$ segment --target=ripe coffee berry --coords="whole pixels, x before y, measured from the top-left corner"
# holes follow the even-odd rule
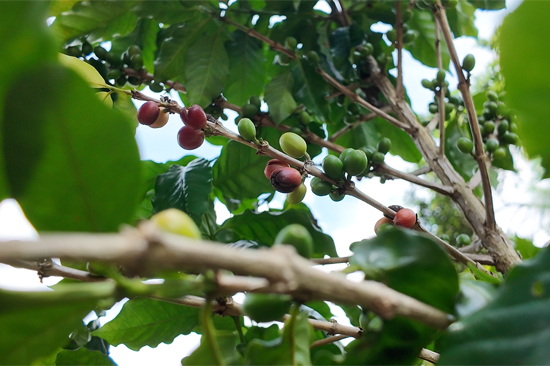
[[[410,209],[404,208],[398,211],[395,216],[393,221],[395,226],[401,226],[407,228],[411,228],[415,225],[417,220],[416,213]]]
[[[201,146],[204,141],[204,132],[201,130],[197,130],[192,128],[188,126],[183,126],[179,131],[177,137],[179,145],[184,149],[188,150],[192,150],[197,148]]]
[[[282,193],[289,193],[294,191],[300,186],[302,182],[301,175],[296,169],[289,167],[283,167],[282,169],[274,171],[270,178],[271,183],[274,189]]]
[[[277,170],[279,170],[285,167],[290,167],[289,165],[282,161],[277,159],[273,159],[269,161],[268,162],[264,170],[264,174],[268,180],[269,179],[270,179],[273,173]]]
[[[193,105],[188,108],[183,108],[180,113],[180,116],[185,125],[193,129],[198,130],[205,128],[207,119],[206,115],[202,107],[198,105]]]
[[[152,125],[156,121],[159,116],[160,111],[159,107],[157,103],[152,101],[148,101],[141,106],[137,113],[137,118],[139,123],[145,125]]]

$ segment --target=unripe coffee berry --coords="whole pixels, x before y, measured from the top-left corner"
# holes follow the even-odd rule
[[[393,221],[395,226],[401,226],[407,228],[411,228],[415,225],[417,220],[416,213],[413,211],[407,208],[402,208],[404,209],[399,210],[396,214]]]
[[[475,66],[475,57],[471,54],[469,54],[465,56],[462,63],[462,68],[468,72],[471,72]]]
[[[183,148],[187,150],[192,150],[197,148],[201,146],[204,141],[204,132],[201,130],[197,130],[192,128],[188,126],[183,126],[179,131],[177,137],[179,145]]]
[[[298,188],[302,182],[301,174],[295,169],[290,167],[284,167],[280,169],[275,171],[274,171],[270,178],[271,183],[274,189],[282,193],[288,193],[292,192]]]
[[[289,164],[277,159],[273,159],[269,161],[268,162],[264,170],[264,174],[268,180],[269,179],[270,179],[273,173],[277,170],[279,170],[285,167],[290,167]]]
[[[324,171],[326,175],[332,179],[337,180],[342,179],[344,171],[344,167],[342,161],[337,157],[333,155],[328,155],[323,161],[322,165]]]
[[[185,125],[193,129],[198,130],[205,128],[207,119],[206,115],[202,107],[198,105],[193,105],[188,108],[183,108],[180,113],[180,116]]]
[[[297,204],[301,202],[304,198],[307,192],[307,188],[302,182],[299,187],[295,190],[287,195],[287,201],[291,204]]]
[[[344,170],[349,174],[355,176],[360,175],[367,168],[368,162],[365,153],[361,150],[353,150],[346,155],[343,164]]]
[[[148,101],[142,105],[139,109],[137,113],[137,118],[139,123],[145,125],[152,125],[156,121],[159,116],[160,111],[159,107],[157,103],[152,101]]]
[[[310,186],[313,193],[318,196],[324,196],[329,195],[332,189],[332,184],[328,183],[329,182],[324,181],[317,177],[314,177],[311,181]]]
[[[239,133],[243,139],[247,141],[251,141],[255,139],[256,135],[256,129],[254,123],[248,118],[243,118],[239,121],[238,125],[238,129]]]
[[[306,153],[307,145],[304,139],[300,136],[294,133],[290,132],[286,132],[280,137],[279,142],[282,149],[285,153],[295,158],[300,158]]]

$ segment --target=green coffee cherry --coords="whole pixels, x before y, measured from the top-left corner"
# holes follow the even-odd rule
[[[486,151],[491,153],[495,151],[499,146],[499,142],[495,139],[491,138],[487,140],[485,144],[486,150]]]
[[[515,133],[517,132],[517,124],[513,123],[510,123],[509,126],[509,131]]]
[[[378,152],[380,152],[383,154],[385,154],[389,152],[391,148],[391,140],[388,138],[382,138],[378,143],[377,148]]]
[[[502,120],[498,125],[497,130],[499,135],[503,135],[507,132],[509,128],[509,124],[508,121],[504,120]]]
[[[462,137],[458,139],[457,143],[457,147],[462,153],[467,154],[471,153],[473,150],[473,142],[467,138],[463,137]]]
[[[66,49],[66,54],[70,56],[77,57],[83,56],[82,55],[81,49],[77,46],[71,46]]]
[[[142,51],[140,47],[136,45],[130,45],[127,51],[130,56],[139,55],[141,55]]]
[[[440,84],[441,83],[444,82],[446,74],[445,71],[440,69],[437,73],[436,78]]]
[[[475,66],[475,57],[471,54],[469,54],[465,56],[462,63],[462,67],[465,71],[470,72],[472,71]]]
[[[351,124],[357,121],[357,116],[352,114],[347,114],[344,118],[344,122],[348,124]]]
[[[355,115],[360,113],[360,110],[358,105],[354,103],[350,103],[347,108],[348,112]]]
[[[253,293],[248,293],[242,306],[243,313],[251,319],[257,322],[266,322],[280,320],[289,310],[292,303],[292,298],[288,295]]]
[[[411,19],[413,14],[411,10],[405,10],[402,15],[402,21],[405,22],[406,22]]]
[[[287,37],[285,40],[285,48],[290,49],[288,50],[294,51],[297,47],[297,40],[293,37]]]
[[[498,147],[493,153],[493,159],[500,160],[498,159],[502,159],[506,157],[507,153],[506,149],[503,147]]]
[[[311,189],[314,194],[318,196],[324,196],[329,195],[332,189],[332,185],[328,182],[324,181],[317,177],[315,177],[311,180],[310,187]]]
[[[416,31],[412,30],[407,30],[403,35],[403,43],[407,44],[412,42],[417,38],[418,34]]]
[[[322,165],[324,171],[326,175],[332,179],[337,180],[342,179],[344,172],[344,166],[342,161],[337,157],[333,155],[328,155],[323,161]]]
[[[241,115],[244,117],[250,118],[255,116],[259,111],[259,109],[256,105],[252,104],[246,104],[241,107]]]
[[[121,75],[121,71],[118,69],[112,69],[108,72],[107,77],[110,80],[114,80],[118,79]]]
[[[397,39],[397,34],[395,29],[390,29],[386,34],[387,38],[389,39],[391,43],[395,43]]]
[[[346,194],[341,194],[337,191],[332,191],[329,195],[332,201],[337,202],[338,202],[344,199],[345,195]]]
[[[302,183],[298,188],[290,193],[287,194],[287,201],[291,204],[297,204],[301,202],[304,198],[307,192],[307,187]]]
[[[286,54],[283,53],[279,55],[279,64],[285,66],[289,64],[292,60],[292,58]]]
[[[164,91],[164,87],[156,81],[154,80],[150,83],[149,88],[150,90],[154,92],[159,93],[163,91]]]
[[[259,109],[261,106],[261,102],[259,97],[255,95],[254,95],[249,98],[249,104],[255,105]]]
[[[299,224],[292,224],[283,228],[277,235],[275,239],[274,244],[282,244],[294,246],[298,253],[305,258],[311,258],[313,251],[313,240],[308,230],[303,226]]]
[[[319,55],[314,51],[310,51],[306,53],[306,56],[309,61],[316,65],[319,64]]]
[[[300,136],[295,133],[290,132],[286,132],[280,137],[279,142],[282,149],[285,153],[295,158],[300,158],[306,153],[307,145],[304,139]]]
[[[488,109],[493,115],[496,115],[497,113],[497,103],[496,103],[492,101],[489,101],[484,103],[484,107]]]
[[[437,113],[438,112],[438,108],[437,104],[433,103],[432,102],[429,106],[429,112],[433,114]]]
[[[507,132],[502,136],[501,137],[501,141],[507,144],[510,144],[515,145],[518,143],[519,139],[519,138],[517,135],[517,134],[511,132]]]
[[[362,48],[360,52],[363,57],[364,58],[365,58],[373,54],[374,50],[374,48],[372,44],[368,43],[366,43]]]
[[[300,122],[301,123],[304,125],[308,125],[311,121],[311,116],[306,111],[302,111],[299,116]]]
[[[238,125],[238,129],[239,133],[243,139],[247,141],[251,141],[255,139],[256,135],[256,129],[254,123],[248,118],[243,118],[239,121]]]
[[[132,56],[131,57],[130,65],[133,69],[138,70],[142,69],[144,64],[143,63],[143,59],[141,54],[136,54]]]
[[[423,87],[427,89],[432,90],[434,89],[434,85],[430,80],[426,79],[422,79],[421,83]]]
[[[91,44],[86,41],[82,44],[82,53],[85,57],[86,56],[93,52],[93,48],[92,48]]]
[[[343,163],[345,158],[349,152],[353,151],[353,149],[352,148],[348,148],[346,149],[340,154],[339,158]]]
[[[486,95],[489,101],[497,102],[499,98],[496,92],[492,90],[488,90],[490,91],[487,91]]]
[[[372,149],[367,146],[364,146],[359,149],[366,153],[365,154],[367,158],[368,161],[372,161],[373,156],[374,152]]]
[[[454,105],[453,105],[449,103],[445,103],[444,108],[445,106],[445,113],[447,114],[451,113],[454,109]]]
[[[490,121],[487,121],[483,126],[483,133],[486,135],[488,135],[495,131],[495,126],[494,122]]]
[[[344,170],[349,174],[355,176],[360,175],[366,168],[368,164],[367,158],[365,153],[361,150],[351,150],[345,157],[343,162]]]
[[[456,237],[456,242],[457,246],[464,246],[469,245],[471,241],[470,237],[466,234],[461,234]]]
[[[374,164],[381,164],[383,163],[385,158],[385,154],[382,153],[377,151],[377,152],[374,153],[373,156],[372,160]]]

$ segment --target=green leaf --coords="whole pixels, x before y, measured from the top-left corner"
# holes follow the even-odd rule
[[[376,118],[367,124],[373,124],[375,128],[381,137],[387,137],[392,141],[390,153],[393,155],[398,155],[406,161],[415,163],[419,162],[422,157],[416,146],[409,135],[405,132],[382,118]]]
[[[9,35],[9,37],[0,37],[0,84],[0,123],[2,123],[4,105],[3,101],[10,85],[22,74],[36,65],[55,61],[57,58],[56,45],[50,31],[46,25],[48,2],[11,1],[2,3],[2,10],[0,14],[0,34]],[[4,169],[4,156],[0,153],[0,200],[9,197],[9,191]],[[0,150],[3,144],[0,140]]]
[[[291,318],[284,326],[282,337],[271,341],[265,341],[257,339],[252,340],[248,345],[245,356],[245,364],[250,365],[311,365],[310,354],[310,340],[312,328],[308,321],[307,315],[302,313],[295,319]]]
[[[285,119],[290,116],[297,107],[297,105],[291,93],[294,81],[291,72],[287,71],[285,73],[275,76],[265,88],[264,99],[269,106],[269,112],[274,122],[278,125]]]
[[[516,236],[514,240],[515,244],[516,244],[516,248],[520,253],[522,257],[524,260],[529,259],[535,256],[540,252],[541,248],[537,247],[533,245],[532,241],[525,239]]]
[[[229,75],[224,90],[224,96],[232,103],[239,105],[244,105],[252,95],[259,96],[262,92],[264,87],[266,75],[265,64],[266,61],[263,52],[263,43],[239,30],[235,30],[232,34],[232,40],[225,43],[225,45],[229,59]]]
[[[231,332],[223,331],[217,331],[215,335],[220,355],[222,357],[224,364],[229,364],[231,365],[240,364],[241,355],[237,353],[236,348],[238,338],[237,335]],[[209,342],[207,337],[203,335],[201,338],[201,342],[198,348],[189,356],[182,359],[181,364],[184,365],[220,365],[220,363],[212,349],[212,346]]]
[[[352,45],[350,36],[349,27],[340,27],[331,32],[329,36],[330,52],[330,60],[341,75],[339,78],[350,78],[353,74],[353,69],[349,59]]]
[[[516,171],[514,167],[514,161],[508,146],[505,146],[506,155],[502,158],[497,159],[493,158],[492,164],[494,167],[512,171]]]
[[[544,39],[550,36],[550,31],[544,22],[544,16],[550,9],[550,2],[523,2],[515,11],[506,17],[501,27],[499,40],[500,46],[500,62],[502,73],[506,81],[507,101],[510,107],[514,109],[518,117],[516,122],[518,127],[517,133],[527,154],[532,158],[539,155],[542,159],[541,164],[546,170],[544,178],[550,177],[550,148],[546,138],[550,132],[550,123],[546,122],[548,113],[547,108],[547,102],[550,97],[550,91],[547,87],[550,83],[550,74],[543,72],[537,72],[533,70],[545,70],[547,61],[550,57],[550,49],[541,46],[537,39]]]
[[[141,298],[136,298],[125,303],[121,311],[117,317],[92,333],[93,335],[98,336],[106,340],[113,345],[125,344],[129,348],[136,351],[145,346],[155,347],[162,342],[169,344],[180,334],[189,334],[199,322],[198,315],[199,309],[157,300]]]
[[[140,178],[139,155],[131,123],[118,111],[110,109],[96,97],[91,89],[74,72],[58,66],[50,65],[27,72],[9,91],[13,95],[18,95],[17,99],[10,99],[4,110],[3,149],[8,177],[13,197],[17,199],[29,219],[38,230],[67,231],[117,231],[120,224],[129,220],[138,201]],[[33,100],[33,108],[28,108],[28,100]]]
[[[199,12],[194,8],[192,2],[188,1],[142,1],[134,8],[134,12],[141,18],[153,18],[157,21],[166,25],[180,23],[188,21],[198,16]]]
[[[473,6],[479,9],[488,10],[495,10],[504,9],[506,6],[506,1],[504,0],[468,0]]]
[[[49,2],[49,8],[48,15],[51,16],[57,16],[63,12],[69,11],[73,6],[76,3],[80,1],[78,0],[55,0]]]
[[[372,239],[354,243],[350,248],[354,253],[350,260],[350,264],[359,266],[365,273],[366,279],[373,279],[381,282],[396,290],[449,313],[454,312],[454,302],[458,289],[458,277],[455,269],[447,254],[435,241],[424,235],[412,231],[399,229],[390,229]],[[384,320],[382,329],[378,331],[369,331],[360,339],[348,344],[347,351],[346,364],[410,364],[416,359],[421,348],[426,346],[435,336],[435,330],[416,321],[398,316],[390,320]]]
[[[240,215],[236,215],[224,222],[222,228],[231,229],[243,239],[257,241],[265,245],[269,246],[273,245],[276,236],[280,230],[290,224],[300,224],[307,228],[312,236],[314,244],[314,258],[321,258],[325,255],[333,256],[337,256],[333,240],[329,235],[325,234],[314,224],[314,219],[308,211],[291,209],[283,212],[271,212],[265,211],[261,213],[255,213],[251,211],[246,211]]]
[[[154,63],[155,71],[155,78],[160,80],[175,79],[181,79],[184,73],[184,66],[186,58],[186,53],[190,45],[206,32],[210,32],[214,29],[215,25],[210,19],[201,17],[200,14],[193,12],[198,19],[178,25],[173,26],[167,29],[172,31],[171,36],[162,42],[157,58]]]
[[[315,70],[311,63],[300,59],[293,63],[293,67],[291,71],[294,82],[292,93],[297,102],[303,104],[310,113],[314,114],[317,119],[323,123],[328,122],[328,117],[330,112],[328,103],[325,97],[327,94],[327,84],[324,80]]]
[[[88,41],[94,42],[110,40],[114,36],[122,36],[132,31],[136,24],[138,17],[130,10],[136,5],[137,1],[84,1],[74,5],[71,10],[63,13],[57,16],[52,28],[57,35],[64,41],[68,41],[80,36],[89,34]]]
[[[512,269],[503,285],[498,290],[495,298],[491,303],[472,315],[450,326],[441,344],[441,358],[437,364],[444,365],[491,364],[510,365],[529,364],[536,365],[550,363],[550,356],[547,349],[550,338],[548,330],[550,326],[550,251],[546,247],[536,257],[517,265]]]
[[[132,32],[123,37],[118,37],[113,40],[111,50],[116,55],[120,55],[132,45],[136,45],[140,47],[142,51],[142,56],[145,69],[150,73],[154,73],[154,66],[155,54],[157,47],[156,41],[159,28],[158,22],[151,19],[140,19]]]
[[[456,6],[446,9],[446,13],[451,30],[456,38],[464,35],[467,36],[477,37],[478,31],[474,23],[475,17],[474,13],[476,9],[466,0],[459,0]]]
[[[85,348],[81,348],[77,350],[64,350],[57,354],[56,364],[57,366],[64,365],[70,366],[73,365],[94,365],[101,366],[112,365],[116,365],[111,358],[98,351],[92,351]]]
[[[415,11],[414,15],[407,23],[410,29],[418,32],[418,36],[413,43],[404,47],[409,51],[413,57],[425,65],[431,67],[437,67],[435,47],[435,26],[433,16],[429,11]],[[441,40],[441,50],[442,64],[444,69],[448,69],[450,59],[450,55],[444,40]]]
[[[59,285],[55,291],[41,292],[17,292],[0,290],[0,350],[0,365],[29,364],[36,359],[53,354],[60,347],[67,343],[69,334],[78,326],[82,324],[82,319],[96,306],[99,300],[110,299],[115,295],[115,287],[113,283],[103,282],[94,284],[82,283],[71,285]]]
[[[272,193],[274,190],[270,182],[265,176],[263,172],[269,157],[257,155],[255,150],[247,146],[231,140],[226,146],[224,146],[220,155],[213,167],[213,184],[223,192],[224,196],[235,199],[241,200],[249,198],[255,198],[264,193]]]
[[[203,37],[190,46],[186,53],[184,62],[185,84],[188,92],[187,96],[190,104],[198,104],[204,107],[208,106],[222,91],[229,72],[228,57],[224,44],[227,37],[225,28],[220,26],[215,34],[210,35]]]
[[[494,299],[495,291],[495,287],[485,282],[473,280],[473,275],[471,279],[460,279],[460,290],[457,298],[456,309],[457,315],[462,318],[472,314],[482,308]]]
[[[200,224],[202,215],[208,211],[209,196],[212,190],[212,170],[210,167],[210,162],[204,159],[195,159],[185,167],[177,165],[172,165],[167,173],[159,175],[155,187],[155,195],[152,200],[154,211],[153,213],[159,212],[168,208],[177,208],[189,214],[197,224]]]

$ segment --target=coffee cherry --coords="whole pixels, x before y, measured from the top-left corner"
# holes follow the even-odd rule
[[[249,98],[249,104],[252,104],[258,107],[259,109],[261,106],[261,102],[259,97],[255,95],[254,95]]]
[[[344,170],[349,174],[355,176],[360,175],[366,168],[368,164],[367,158],[365,153],[361,150],[353,150],[346,155],[343,164]]]
[[[412,42],[418,37],[418,33],[416,31],[412,30],[407,30],[403,35],[403,43],[407,44]]]
[[[244,117],[251,118],[255,116],[259,111],[259,109],[256,105],[252,104],[245,104],[245,105],[241,107],[241,116]]]
[[[280,160],[276,159],[271,159],[273,160],[268,161],[264,170],[264,174],[268,180],[269,179],[270,179],[274,171],[279,170],[284,167],[290,167],[288,164]]]
[[[383,138],[378,142],[377,149],[377,150],[383,154],[385,154],[390,151],[391,147],[391,140],[387,138]]]
[[[158,82],[154,80],[149,84],[149,89],[154,92],[157,93],[159,93],[163,91],[164,89],[164,87]]]
[[[153,124],[149,125],[149,127],[154,128],[160,128],[166,125],[169,119],[169,115],[166,111],[161,109],[158,116],[156,120]]]
[[[300,114],[299,119],[301,124],[306,125],[308,125],[311,121],[311,116],[306,111],[302,111]]]
[[[499,142],[495,139],[491,138],[492,139],[488,139],[485,144],[486,146],[486,151],[490,152],[490,153],[495,151],[499,146]]]
[[[202,237],[201,232],[191,217],[184,212],[174,208],[169,208],[153,215],[150,220],[159,228],[163,230],[171,233],[196,239],[201,239]]]
[[[507,152],[505,148],[503,147],[498,147],[493,153],[493,159],[499,160],[505,158],[507,154]]]
[[[122,75],[120,70],[118,69],[111,69],[108,73],[107,75],[107,79],[111,80],[115,80],[119,78],[120,78],[121,74]]]
[[[201,146],[204,141],[204,132],[201,130],[197,130],[192,128],[188,126],[184,126],[178,131],[177,138],[179,145],[184,149],[188,150],[192,150],[197,148]]]
[[[248,293],[242,306],[243,313],[251,319],[257,322],[266,322],[280,320],[289,310],[292,303],[292,298],[288,295],[253,293]]]
[[[332,201],[337,202],[338,202],[344,199],[345,195],[346,194],[341,194],[337,191],[331,191],[329,195]]]
[[[142,55],[141,54],[137,54],[132,56],[130,61],[131,65],[130,65],[133,69],[138,70],[142,69],[144,64],[143,61]]]
[[[462,137],[457,140],[457,147],[462,153],[467,154],[471,153],[473,149],[473,142],[470,140],[464,137]]]
[[[296,48],[298,43],[296,39],[293,37],[287,37],[285,40],[285,48],[290,49],[288,50],[294,51]]]
[[[495,126],[494,122],[490,121],[487,121],[483,126],[483,130],[482,132],[486,135],[488,135],[495,131]]]
[[[404,11],[402,15],[402,21],[405,22],[406,22],[412,18],[413,13],[412,11],[407,9],[407,10]]]
[[[324,196],[329,195],[332,189],[332,185],[328,182],[324,181],[317,177],[314,177],[311,181],[310,186],[313,193],[318,196]]]
[[[445,71],[440,69],[437,73],[437,74],[436,78],[439,83],[443,83],[445,79],[446,73],[445,75]]]
[[[372,160],[373,164],[381,164],[383,163],[385,159],[385,155],[383,153],[379,152],[374,152]]]
[[[508,121],[504,120],[502,120],[498,125],[497,130],[499,135],[503,135],[507,132],[509,128],[509,124]]]
[[[465,246],[470,244],[471,242],[471,241],[470,237],[466,234],[461,234],[456,237],[456,242],[457,246]]]
[[[497,102],[499,98],[496,92],[492,90],[488,90],[490,91],[487,91],[486,95],[489,101]]]
[[[91,44],[86,41],[82,44],[81,50],[82,48],[82,54],[85,56],[90,55],[88,54],[92,53],[93,49],[91,45]]]
[[[319,55],[314,51],[310,51],[306,53],[306,55],[307,59],[315,65],[319,64]]]
[[[296,169],[289,167],[284,167],[274,171],[270,178],[271,183],[274,189],[282,193],[288,193],[292,192],[298,188],[302,182],[302,178],[300,173]]]
[[[140,56],[142,52],[140,47],[136,45],[130,45],[127,51],[130,56],[138,55],[139,54]]]
[[[397,39],[397,34],[395,29],[390,29],[386,34],[386,35],[388,39],[391,43],[395,43]]]
[[[323,161],[322,166],[324,171],[327,176],[335,180],[338,180],[342,178],[344,171],[344,167],[342,161],[337,157],[333,155],[328,155]]]
[[[280,137],[279,142],[282,149],[285,153],[295,158],[300,158],[306,153],[307,145],[304,139],[300,136],[295,133],[290,132],[286,132]]]
[[[402,208],[404,209],[399,210],[396,214],[393,221],[395,226],[400,226],[411,229],[415,224],[417,220],[416,213],[413,211],[407,208]]]
[[[156,122],[156,121],[159,116],[160,111],[159,107],[157,103],[152,101],[148,101],[141,106],[137,113],[137,118],[139,123],[145,125],[151,125]]]
[[[372,161],[373,156],[374,152],[371,148],[367,146],[362,146],[364,147],[358,148],[364,152],[366,156],[368,161]]]
[[[239,121],[238,125],[238,129],[239,133],[243,139],[247,141],[251,141],[255,139],[256,135],[256,129],[254,123],[248,118],[243,118]]]
[[[341,152],[341,153],[339,157],[339,158],[343,163],[345,159],[345,158],[349,152],[350,152],[354,150],[353,148],[348,148]]]
[[[437,113],[438,111],[438,107],[435,103],[431,103],[429,106],[429,112],[433,114]]]
[[[377,221],[374,228],[375,234],[378,234],[378,232],[382,225],[388,225],[392,226],[394,225],[393,220],[386,217],[383,217]]]
[[[305,258],[310,259],[313,252],[313,240],[308,230],[303,226],[299,224],[292,224],[283,228],[277,235],[274,241],[274,244],[280,244],[289,245],[293,246],[300,255]]]
[[[287,195],[287,201],[291,204],[297,204],[301,202],[304,198],[307,192],[307,188],[302,182],[299,187],[295,190]]]
[[[421,83],[423,87],[427,89],[432,90],[434,89],[434,85],[430,80],[426,79],[422,79]]]
[[[198,105],[193,105],[188,108],[183,108],[180,113],[180,116],[185,125],[193,129],[198,130],[205,128],[207,119],[206,115],[203,109]]]
[[[465,56],[462,63],[462,69],[463,69],[468,72],[471,72],[475,66],[475,57],[471,54],[469,54]]]
[[[507,132],[501,137],[501,141],[507,144],[510,144],[515,145],[518,143],[519,139],[519,138],[517,135],[517,134],[511,132]]]
[[[362,48],[360,52],[363,58],[365,58],[373,54],[374,50],[374,48],[372,44],[370,43],[366,43]]]

